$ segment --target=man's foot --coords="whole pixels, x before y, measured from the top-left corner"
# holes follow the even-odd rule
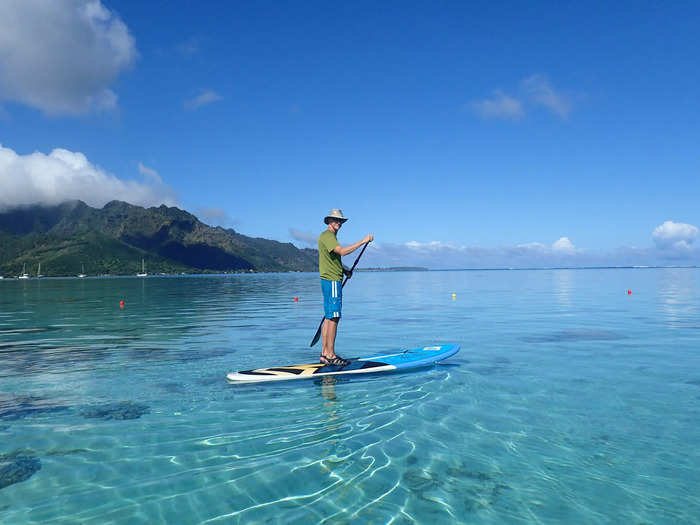
[[[328,357],[324,355],[320,355],[320,363],[327,365],[333,366],[342,367],[349,365],[350,361],[342,358],[336,355],[332,357]]]

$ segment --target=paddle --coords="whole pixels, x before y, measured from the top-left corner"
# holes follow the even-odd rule
[[[320,324],[311,342],[310,347],[313,347],[318,341],[320,337],[324,321],[325,321],[325,315],[322,319]],[[350,269],[350,273],[352,273],[358,263],[369,243],[366,243]],[[343,288],[348,280],[348,277],[346,276],[341,286],[341,290]]]

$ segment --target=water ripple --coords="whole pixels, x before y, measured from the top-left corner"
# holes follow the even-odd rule
[[[358,355],[393,348],[452,341],[462,342],[463,351],[445,364],[407,373],[232,387],[224,381],[226,371],[317,359],[319,350],[307,348],[320,314],[318,277],[311,274],[215,276],[159,279],[52,280],[3,284],[0,299],[0,457],[34,457],[42,465],[30,477],[2,488],[0,521],[10,523],[209,523],[642,523],[691,523],[700,512],[698,404],[697,315],[700,293],[694,271],[647,273],[562,271],[556,272],[433,272],[359,275],[347,295],[347,311],[338,340],[341,355]],[[632,277],[635,294],[611,297],[610,290]],[[31,461],[20,464],[20,478],[31,471]],[[104,418],[85,418],[90,409]]]

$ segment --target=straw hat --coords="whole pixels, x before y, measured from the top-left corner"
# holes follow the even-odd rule
[[[341,222],[341,224],[347,221],[348,219],[343,216],[342,210],[338,209],[332,209],[329,213],[324,219],[325,224],[329,224],[330,219],[335,219]]]

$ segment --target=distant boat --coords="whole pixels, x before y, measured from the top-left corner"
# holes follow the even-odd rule
[[[147,275],[147,273],[145,271],[145,263],[143,258],[142,260],[142,269],[141,273],[137,273],[136,276],[141,277],[146,277]]]
[[[24,263],[23,266],[23,270],[21,275],[17,277],[19,278],[17,279],[29,279],[29,275],[26,272],[26,263]]]
[[[81,264],[81,273],[76,277],[81,278],[85,278],[86,276],[86,274],[84,272],[84,264]]]
[[[36,277],[38,278],[42,278],[44,276],[41,273],[41,263],[39,263]]]

